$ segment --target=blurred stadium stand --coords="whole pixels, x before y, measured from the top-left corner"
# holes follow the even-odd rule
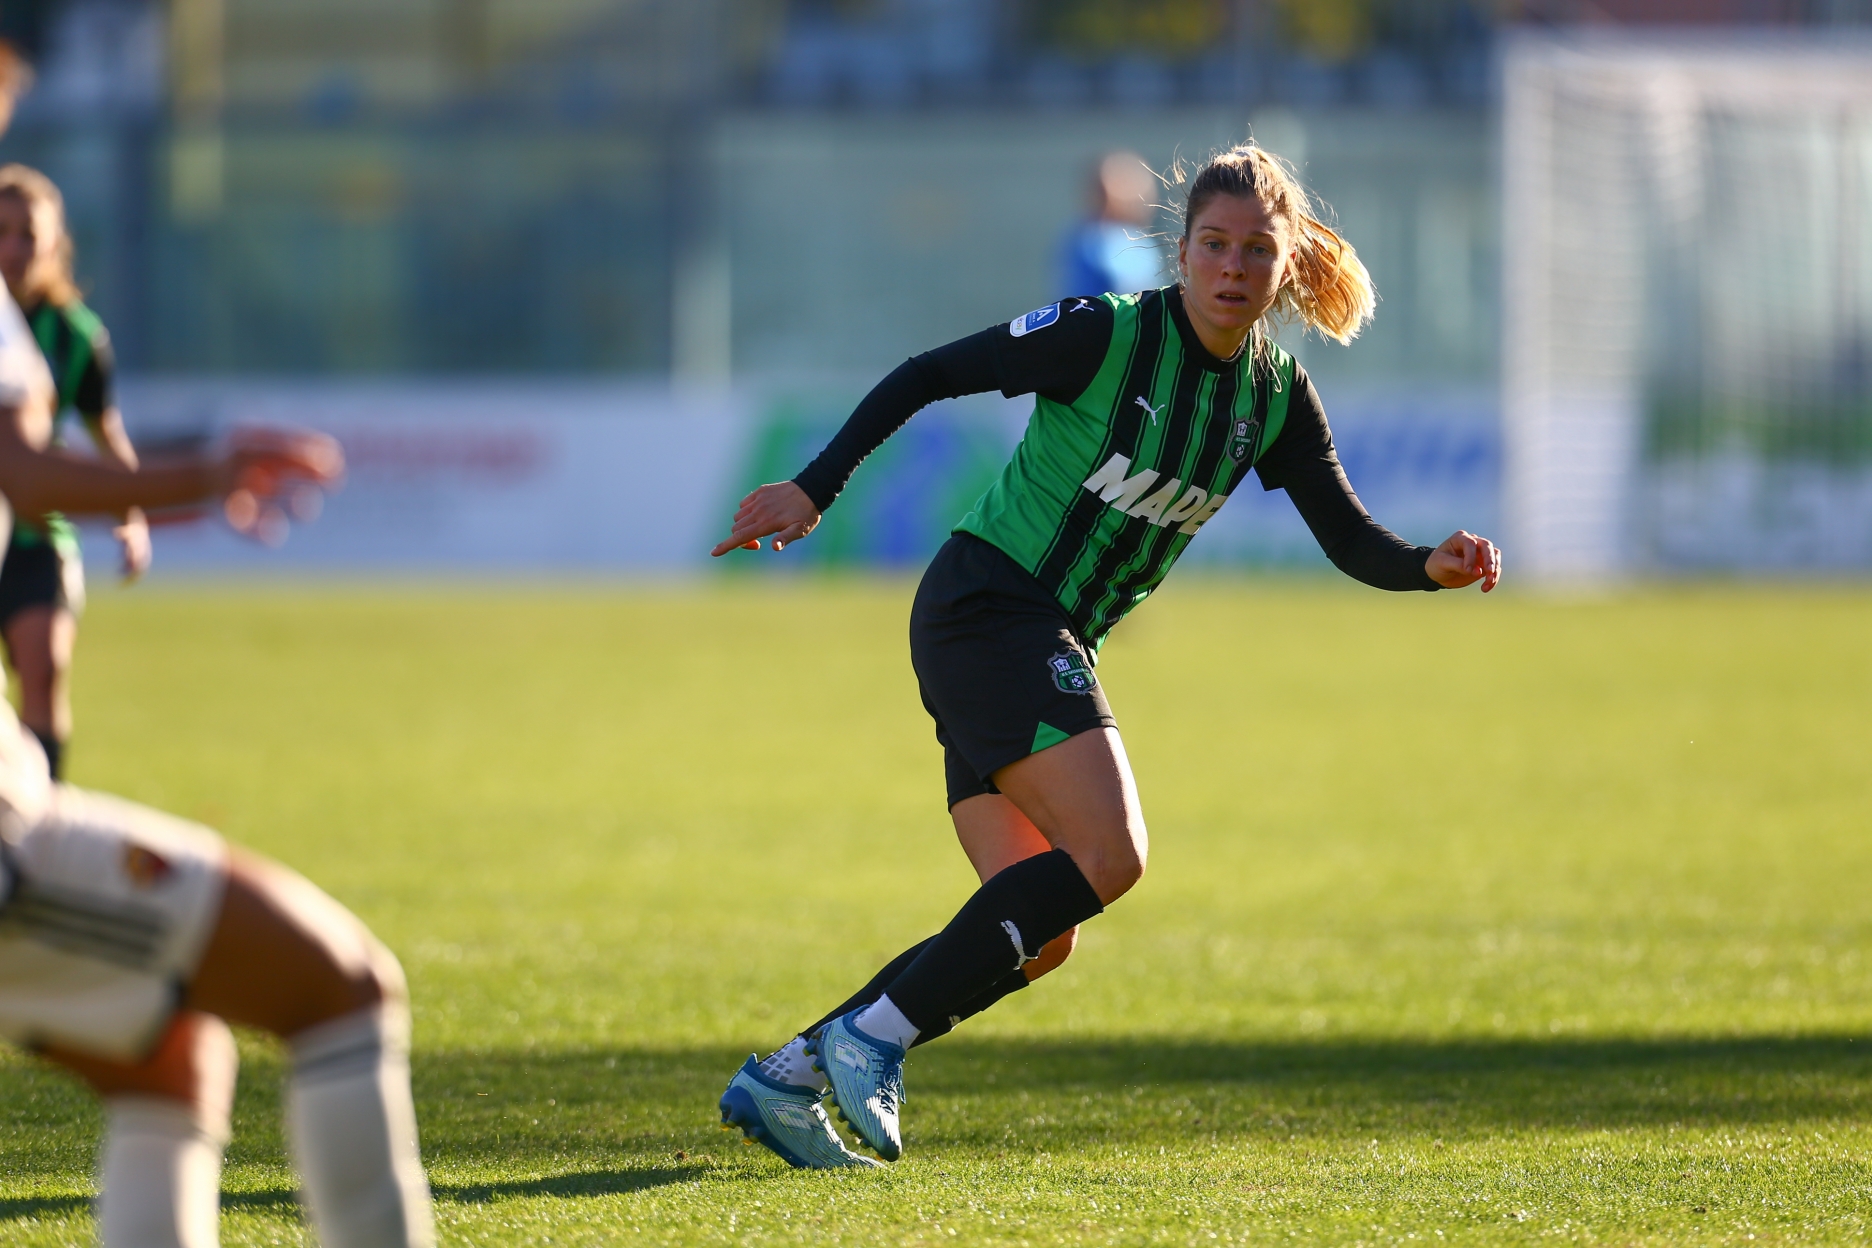
[[[1492,197],[1486,119],[1493,35],[1508,19],[1861,21],[1872,2],[1552,0],[1507,7],[1484,0],[360,0],[10,0],[5,23],[39,63],[40,82],[0,153],[42,166],[68,189],[85,279],[129,369],[163,372],[679,372],[708,377],[728,369],[878,367],[913,348],[1050,295],[1041,272],[1055,229],[1077,205],[1085,160],[1118,141],[1157,161],[1240,137],[1251,114],[1288,119],[1263,137],[1297,149],[1378,273],[1388,312],[1349,368],[1377,376],[1407,359],[1476,376],[1492,371]],[[860,335],[774,322],[775,291],[809,289],[821,315]],[[1453,271],[1417,262],[1447,242],[1463,258]],[[847,314],[883,297],[903,309],[888,320]]]
[[[1715,25],[1850,26],[1872,21],[1869,0],[311,0],[7,0],[0,27],[30,52],[40,77],[0,155],[41,166],[66,189],[85,285],[133,376],[369,378],[579,375],[737,385],[832,379],[814,402],[820,428],[855,384],[907,355],[1055,297],[1051,272],[1060,233],[1081,206],[1087,169],[1103,151],[1128,146],[1160,168],[1253,133],[1302,165],[1372,269],[1383,300],[1377,322],[1353,348],[1293,344],[1330,391],[1351,454],[1361,411],[1392,430],[1403,412],[1462,412],[1429,442],[1452,448],[1466,498],[1497,453],[1471,436],[1493,423],[1501,315],[1494,65],[1503,33],[1517,26]]]

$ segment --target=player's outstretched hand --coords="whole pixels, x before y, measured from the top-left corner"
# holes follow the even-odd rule
[[[297,428],[246,426],[231,431],[223,460],[227,486],[222,508],[229,525],[239,532],[273,546],[282,543],[293,519],[308,523],[320,513],[324,494],[341,484],[345,460],[338,442],[326,434]]]
[[[742,500],[737,510],[730,535],[712,549],[711,554],[715,558],[737,549],[760,549],[761,538],[772,537],[772,549],[776,552],[810,534],[820,521],[821,514],[801,488],[789,481],[760,486]]]
[[[1484,594],[1490,591],[1499,583],[1502,569],[1501,552],[1491,541],[1465,531],[1457,531],[1436,548],[1426,561],[1425,570],[1429,578],[1445,588],[1463,588],[1480,580]]]
[[[127,509],[119,524],[113,527],[113,536],[119,541],[122,551],[122,580],[125,585],[136,583],[148,570],[152,560],[152,548],[148,522],[142,508],[134,507]]]

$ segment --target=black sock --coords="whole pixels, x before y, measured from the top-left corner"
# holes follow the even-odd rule
[[[49,734],[42,733],[38,730],[29,728],[29,730],[41,746],[46,756],[51,777],[55,780],[62,780],[63,742]]]
[[[986,1010],[1008,995],[1027,987],[1029,982],[1023,971],[1015,970],[1006,973],[988,989],[976,995],[926,1030],[921,1030],[910,1047],[917,1047],[947,1034],[963,1021]]]
[[[916,1047],[947,1034],[963,1021],[986,1010],[1008,995],[1027,987],[1029,982],[1022,970],[1009,971],[988,989],[973,997],[927,1030],[920,1032],[912,1047]],[[889,985],[935,937],[930,937],[902,952],[876,974],[862,989],[799,1034],[809,1038],[828,1022],[875,1002],[882,996]]]
[[[844,1002],[800,1033],[801,1037],[810,1037],[827,1023],[852,1011],[874,1003],[883,995],[886,987],[900,975],[935,937],[932,936],[903,951],[877,972],[867,984]]]
[[[988,991],[1011,970],[1017,971],[1050,941],[1103,910],[1102,903],[1070,855],[1058,849],[1013,864],[984,883],[938,936],[932,939],[884,992],[919,1032],[933,1031],[961,1006]]]

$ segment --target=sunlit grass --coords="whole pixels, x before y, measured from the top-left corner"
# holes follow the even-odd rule
[[[802,1175],[714,1130],[716,1095],[740,1056],[775,1044],[953,911],[972,882],[942,810],[939,754],[916,698],[903,635],[910,584],[849,582],[630,590],[539,588],[140,591],[99,597],[80,638],[75,779],[203,819],[301,868],[362,914],[403,956],[416,995],[419,1111],[445,1239],[450,1243],[782,1242],[1384,1242],[1577,1238],[1583,1242],[1862,1241],[1870,1231],[1872,880],[1872,592],[1823,588],[1687,588],[1573,602],[1190,580],[1119,629],[1101,666],[1139,775],[1154,846],[1139,890],[1093,923],[1066,969],[911,1059],[905,1160],[885,1175]],[[0,1242],[86,1244],[98,1112],[76,1085],[13,1054],[0,1059]],[[251,1037],[224,1199],[226,1243],[296,1242],[303,1235],[279,1138],[277,1052]]]

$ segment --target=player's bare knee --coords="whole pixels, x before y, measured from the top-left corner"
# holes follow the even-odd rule
[[[224,1136],[228,1133],[239,1062],[238,1051],[232,1031],[226,1022],[215,1016],[198,1014],[191,1017],[193,1034],[191,1046],[192,1094],[190,1101],[202,1122],[210,1124],[216,1134]]]
[[[1104,904],[1109,905],[1125,894],[1141,880],[1145,871],[1145,856],[1133,846],[1114,847],[1099,855],[1091,871],[1087,873],[1088,881]]]
[[[225,1123],[229,1116],[238,1066],[238,1051],[230,1026],[217,1016],[195,1012],[178,1014],[154,1053],[136,1071],[149,1082],[140,1090],[147,1094],[164,1095],[190,1104],[204,1120]]]
[[[317,1021],[322,1021],[380,1007],[407,1009],[408,995],[407,981],[399,961],[387,947],[359,925],[358,946],[340,960],[343,976],[342,987],[333,1000],[327,1017]]]
[[[389,948],[373,936],[368,936],[364,981],[359,987],[369,998],[359,1008],[382,1004],[401,1009],[407,1009],[409,996],[406,976],[399,960]]]
[[[149,1054],[138,1062],[115,1062],[55,1048],[45,1051],[45,1056],[79,1075],[103,1097],[144,1096],[176,1101],[190,1106],[203,1121],[224,1124],[230,1113],[238,1066],[238,1052],[230,1027],[218,1017],[188,1010],[175,1016]]]

